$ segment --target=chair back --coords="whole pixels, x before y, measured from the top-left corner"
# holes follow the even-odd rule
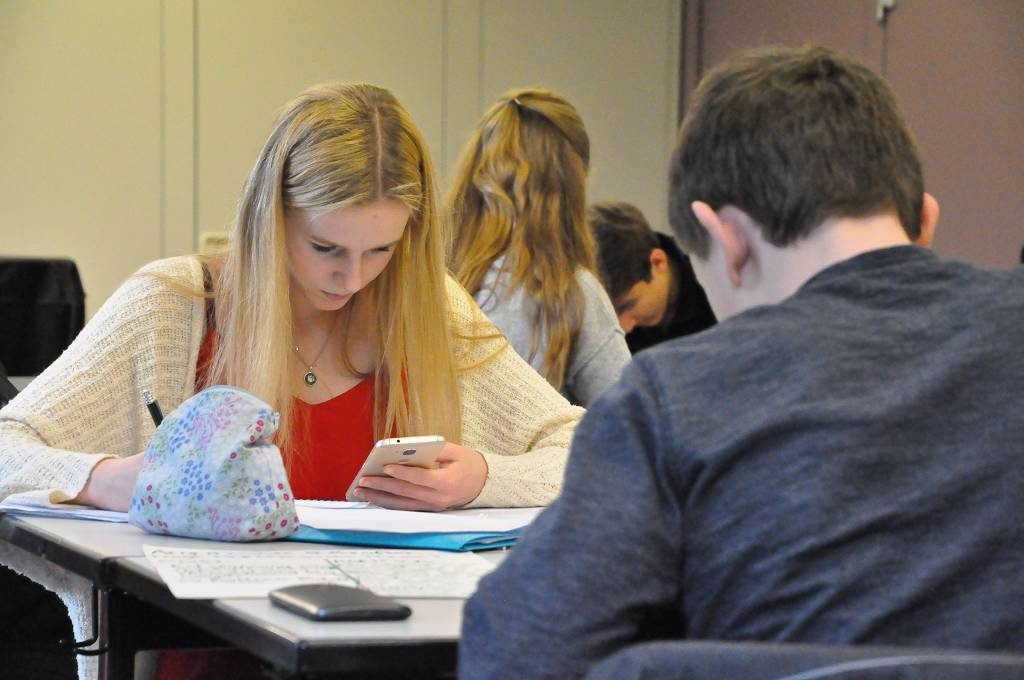
[[[77,268],[73,261],[64,259],[23,258],[0,257],[0,361],[6,365],[8,376],[36,376],[63,352],[84,326],[84,293]]]
[[[966,650],[956,650],[865,646],[842,646],[782,643],[723,642],[686,641],[644,643],[625,648],[593,667],[585,680],[917,680],[1024,680],[1024,655]]]

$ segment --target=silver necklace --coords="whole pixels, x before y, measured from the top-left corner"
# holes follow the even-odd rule
[[[307,364],[302,357],[298,345],[294,346],[294,350],[301,364],[307,366],[307,370],[302,378],[308,387],[312,387],[317,383],[318,379],[313,369],[316,363],[322,355],[332,335],[338,319],[338,315],[336,315],[331,327],[324,340],[316,356],[313,361]]]

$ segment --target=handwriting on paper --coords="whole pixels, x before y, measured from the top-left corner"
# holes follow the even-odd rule
[[[303,583],[333,583],[366,588],[381,595],[393,597],[465,598],[474,591],[480,578],[494,568],[494,564],[472,553],[456,553],[422,550],[341,548],[329,549],[270,550],[257,546],[230,550],[165,548],[146,545],[144,549],[147,558],[175,596],[182,599],[202,598],[263,597],[272,589]]]

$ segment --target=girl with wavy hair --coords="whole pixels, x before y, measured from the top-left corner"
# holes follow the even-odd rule
[[[617,379],[630,356],[610,300],[596,276],[596,247],[586,221],[585,187],[590,155],[589,140],[582,121],[575,108],[561,96],[543,89],[520,89],[507,92],[486,112],[462,153],[448,200],[456,231],[452,268],[454,273],[519,353],[572,402],[586,406]]]

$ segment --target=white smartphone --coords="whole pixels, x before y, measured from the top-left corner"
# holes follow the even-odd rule
[[[444,447],[445,441],[444,437],[429,435],[384,439],[377,442],[367,457],[346,493],[346,499],[350,501],[360,500],[352,495],[363,476],[384,475],[383,466],[390,464],[397,464],[428,468],[436,468],[436,458]]]

